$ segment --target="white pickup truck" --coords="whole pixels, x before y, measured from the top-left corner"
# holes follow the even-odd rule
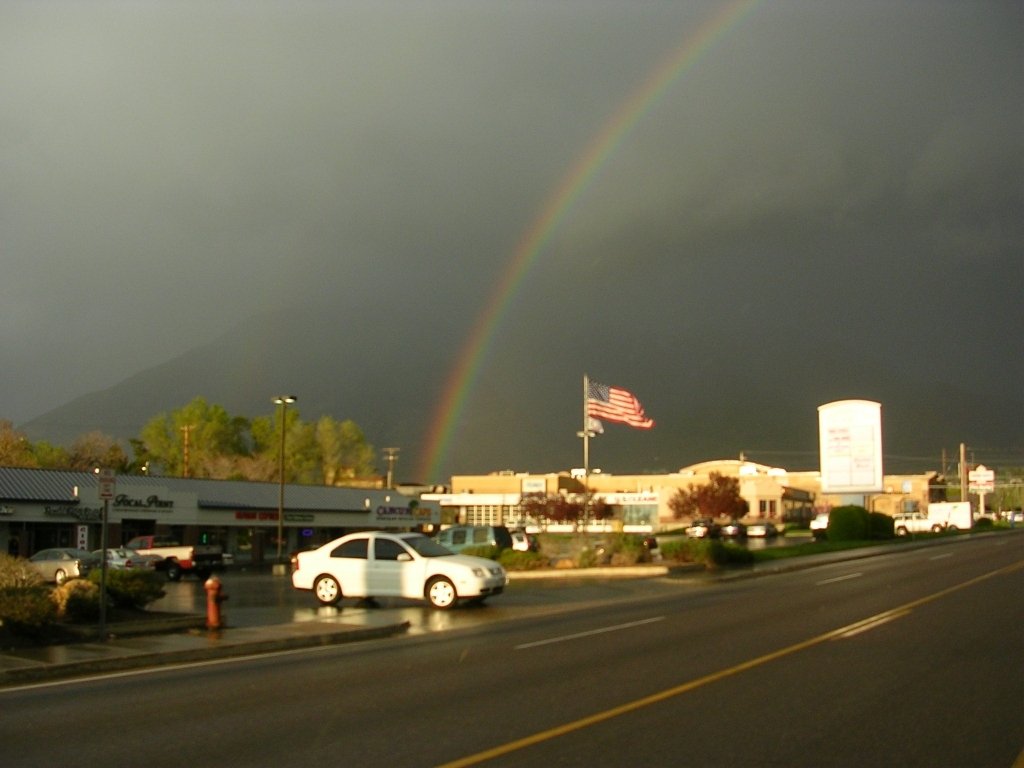
[[[910,512],[898,514],[893,517],[895,534],[898,536],[906,536],[910,534],[932,532],[937,533],[944,530],[945,526],[941,523],[931,519],[925,513],[919,512]]]
[[[155,567],[165,570],[168,580],[177,581],[186,573],[193,573],[202,580],[206,579],[212,571],[223,569],[223,552],[221,546],[212,544],[198,545],[182,545],[171,536],[145,535],[133,538],[125,546],[144,555],[157,555],[163,559]]]

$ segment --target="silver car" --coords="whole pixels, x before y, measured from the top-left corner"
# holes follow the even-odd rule
[[[125,548],[110,548],[106,550],[108,568],[122,570],[126,569],[145,570],[154,570],[156,562],[161,558],[143,555]],[[97,550],[92,553],[98,560],[102,555],[102,550]]]
[[[85,550],[70,548],[54,548],[41,550],[28,559],[41,574],[46,581],[54,582],[59,586],[71,578],[85,578],[93,568],[99,568],[101,564],[100,558]]]

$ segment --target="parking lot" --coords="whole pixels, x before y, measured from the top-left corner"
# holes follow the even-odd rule
[[[529,613],[556,611],[590,602],[633,598],[638,595],[679,588],[678,581],[659,578],[591,579],[562,574],[560,578],[523,581],[513,580],[502,594],[491,598],[482,606],[460,605],[449,611],[438,611],[418,602],[397,598],[381,598],[371,605],[347,598],[337,607],[320,607],[312,593],[293,589],[290,576],[274,576],[267,571],[229,570],[217,575],[222,580],[222,590],[229,598],[222,606],[228,627],[251,627],[294,622],[316,621],[340,617],[357,621],[368,613],[386,612],[396,620],[410,622],[410,633],[427,632],[466,627]],[[164,587],[166,595],[148,606],[150,610],[180,613],[205,613],[206,596],[203,582],[187,577],[178,582],[167,582]]]

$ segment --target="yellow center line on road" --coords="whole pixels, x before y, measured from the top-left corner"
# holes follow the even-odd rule
[[[1000,575],[1005,575],[1024,568],[1023,560],[1000,569],[990,572],[876,615],[825,633],[705,676],[582,718],[443,764],[437,768],[466,768],[557,738],[667,700],[804,650],[841,637],[854,635],[866,629],[909,614],[913,609]]]

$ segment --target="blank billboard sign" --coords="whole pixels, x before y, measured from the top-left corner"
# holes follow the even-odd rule
[[[836,494],[875,493],[883,490],[881,423],[881,403],[863,400],[842,400],[819,406],[820,471],[822,492]]]

